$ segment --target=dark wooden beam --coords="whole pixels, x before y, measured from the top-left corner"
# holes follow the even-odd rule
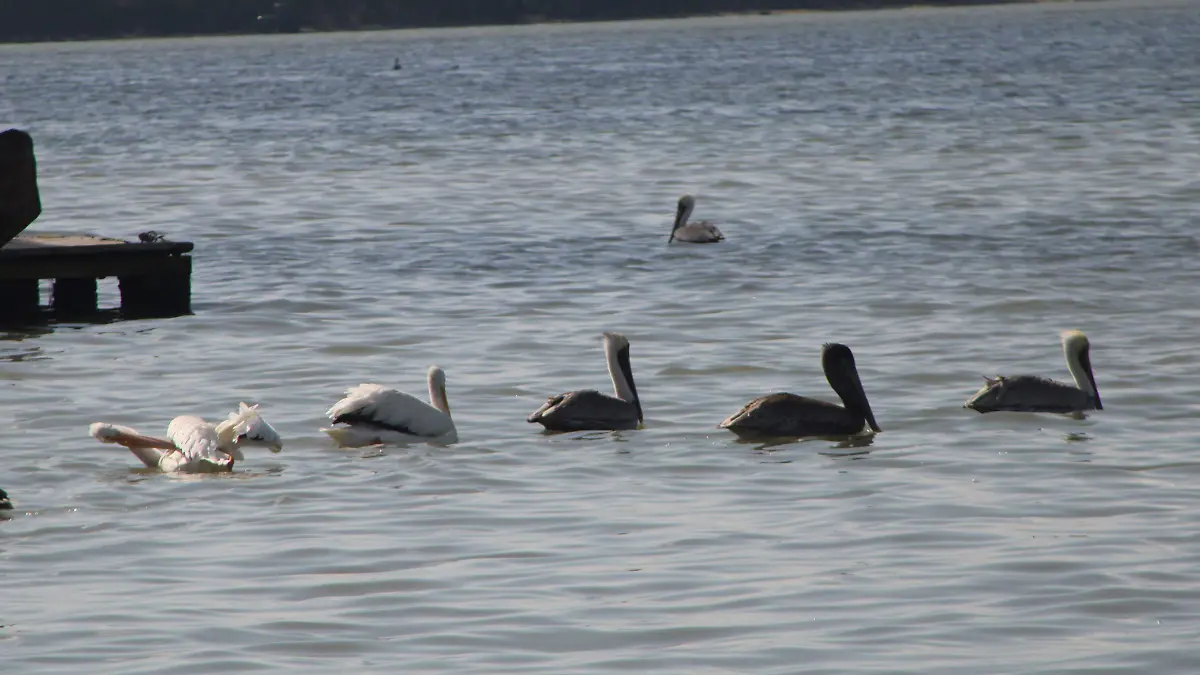
[[[93,313],[97,311],[97,280],[93,277],[72,277],[70,278],[58,278],[54,280],[52,299],[52,306],[58,313],[73,314]]]
[[[0,321],[5,322],[21,321],[33,317],[38,314],[40,301],[39,284],[38,279],[22,279],[18,280],[0,280]]]
[[[160,260],[160,266],[153,273],[141,274],[119,274],[122,315],[129,318],[169,317],[190,313],[191,256],[172,256]]]

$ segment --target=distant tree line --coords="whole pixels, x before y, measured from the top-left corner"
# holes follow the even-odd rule
[[[244,33],[518,23],[561,20],[568,21],[643,18],[792,9],[853,9],[920,4],[982,4],[993,0],[0,0],[0,42],[150,36]]]

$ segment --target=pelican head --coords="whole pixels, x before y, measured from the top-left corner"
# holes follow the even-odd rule
[[[1078,388],[1089,395],[1094,399],[1096,410],[1102,410],[1102,403],[1096,386],[1090,358],[1090,342],[1083,332],[1076,330],[1063,331],[1061,337],[1064,354],[1069,369]]]
[[[611,377],[617,397],[634,405],[636,409],[639,423],[643,422],[643,414],[633,377],[630,360],[630,344],[628,339],[622,334],[615,332],[603,332],[604,347]]]
[[[669,244],[674,238],[675,231],[687,224],[687,221],[694,208],[694,197],[691,195],[685,195],[678,200],[677,211],[672,230],[668,240]]]
[[[264,446],[277,453],[281,451],[283,446],[281,438],[275,429],[261,417],[258,411],[258,405],[250,406],[242,402],[239,406],[239,411],[235,413],[230,413],[228,420],[224,424],[231,425],[235,444],[239,446],[246,445],[255,445]]]
[[[430,400],[433,405],[449,415],[450,409],[446,392],[446,379],[444,370],[439,366],[433,365],[428,369],[427,377]]]
[[[864,419],[871,430],[877,432],[881,430],[875,419],[858,374],[854,357],[849,347],[839,343],[828,343],[822,346],[822,367],[830,385],[842,400],[846,410],[860,419]]]

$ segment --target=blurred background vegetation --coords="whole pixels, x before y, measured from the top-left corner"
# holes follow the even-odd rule
[[[522,23],[540,21],[572,21],[664,17],[724,13],[811,9],[858,9],[912,5],[983,4],[993,0],[0,0],[0,42],[177,35],[286,32],[436,26]]]

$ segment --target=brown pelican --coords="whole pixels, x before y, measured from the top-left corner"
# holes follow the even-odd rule
[[[607,331],[603,335],[606,359],[616,396],[609,396],[594,390],[582,390],[569,392],[552,397],[526,420],[531,423],[541,423],[548,431],[608,430],[635,429],[640,426],[643,416],[630,365],[629,342],[622,334]]]
[[[1073,330],[1061,334],[1064,355],[1069,369],[1075,382],[1075,386],[1032,375],[998,376],[994,379],[985,377],[987,384],[965,403],[964,407],[983,413],[998,411],[1041,412],[1077,414],[1087,410],[1102,410],[1102,404],[1095,382],[1090,360],[1090,344],[1087,337],[1081,331]]]
[[[707,221],[702,221],[691,223],[687,222],[694,208],[694,198],[690,195],[685,195],[678,201],[677,212],[668,244],[675,240],[688,243],[714,243],[724,240],[724,235],[717,226]]]
[[[267,446],[273,453],[282,450],[282,442],[277,431],[258,414],[258,407],[241,403],[238,412],[230,413],[227,420],[214,425],[196,416],[185,415],[174,418],[168,426],[166,438],[146,436],[129,427],[99,422],[91,424],[89,434],[101,442],[119,444],[131,450],[146,466],[170,472],[190,472],[205,473],[232,470],[235,462],[243,459],[242,447],[254,445]]]
[[[375,384],[361,384],[346,391],[346,395],[326,413],[333,423],[346,426],[321,429],[343,447],[358,447],[381,443],[396,443],[431,442],[449,444],[457,442],[456,427],[451,417],[445,386],[445,374],[441,368],[435,365],[429,368],[427,375],[430,405],[409,394]]]
[[[880,432],[859,377],[851,350],[843,344],[829,343],[822,346],[822,367],[829,384],[842,400],[845,407],[788,393],[776,393],[754,399],[739,411],[722,422],[718,427],[727,429],[744,438],[820,436],[852,435],[863,431],[864,423],[873,431]]]

